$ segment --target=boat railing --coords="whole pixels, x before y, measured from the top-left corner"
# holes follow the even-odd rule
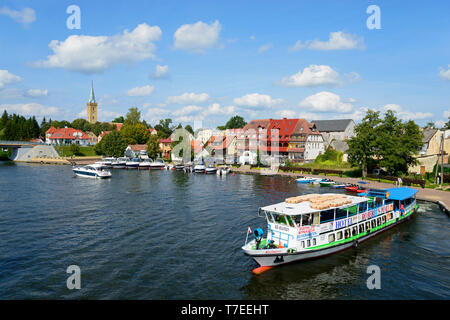
[[[286,242],[287,247],[289,246],[289,242],[291,238],[294,239],[294,236],[288,233],[277,230],[268,229],[268,235],[270,232],[271,236],[269,239],[269,234],[267,238],[269,242],[271,240],[277,241],[281,244],[282,240],[284,242]],[[275,237],[274,238],[274,234],[276,234],[279,236]]]

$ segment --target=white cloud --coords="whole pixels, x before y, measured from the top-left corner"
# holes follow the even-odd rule
[[[387,104],[381,108],[381,111],[384,112],[391,110],[397,113],[397,116],[402,120],[416,120],[432,118],[433,117],[433,113],[425,112],[411,112],[403,109],[400,105],[396,104]]]
[[[444,80],[449,80],[450,82],[450,65],[448,65],[449,69],[440,68],[440,70],[439,74],[440,78]]]
[[[141,87],[136,87],[131,89],[127,91],[127,95],[130,96],[147,96],[151,94],[154,90],[154,86],[148,85]]]
[[[278,112],[277,111],[278,116],[282,118],[296,118],[298,113],[293,110],[282,110]]]
[[[216,20],[216,21],[210,24],[205,23],[201,21],[194,24],[187,24],[183,25],[177,29],[174,35],[174,47],[177,49],[181,49],[193,52],[201,52],[205,49],[210,48],[216,45],[219,39],[221,28],[220,22]]]
[[[244,106],[253,108],[268,107],[272,107],[276,105],[282,104],[284,101],[283,99],[275,99],[268,95],[256,93],[251,93],[253,94],[248,94],[239,98],[235,98],[234,100],[234,104],[238,106]]]
[[[50,106],[46,106],[36,103],[28,103],[24,104],[8,104],[0,105],[0,110],[6,109],[10,113],[16,113],[20,114],[24,116],[52,116],[56,115],[61,111],[56,107]]]
[[[270,43],[267,44],[263,45],[258,49],[259,54],[260,53],[261,53],[268,50],[272,48],[274,46]]]
[[[169,96],[167,99],[167,103],[174,104],[192,104],[201,103],[205,102],[210,99],[209,95],[205,93],[195,94],[197,93],[185,93],[179,96]]]
[[[341,50],[360,49],[364,48],[363,38],[359,38],[355,35],[344,33],[342,30],[337,32],[330,32],[330,36],[328,41],[312,40],[308,40],[304,43],[297,41],[294,46],[290,48],[290,51],[297,51],[302,49],[323,50],[325,51],[330,50]]]
[[[172,112],[173,115],[176,116],[183,116],[190,115],[194,113],[197,113],[202,110],[202,107],[197,106],[193,105],[189,105],[182,108]]]
[[[235,106],[231,106],[223,107],[218,103],[212,103],[207,109],[202,112],[203,117],[211,116],[224,115],[231,115],[235,114],[237,110]]]
[[[157,79],[162,79],[167,78],[169,73],[169,69],[168,65],[160,66],[162,65],[156,65],[155,72],[153,73],[152,78]]]
[[[153,123],[160,120],[163,117],[170,115],[170,111],[166,109],[158,108],[149,108],[146,113],[143,117],[145,120],[151,123]]]
[[[446,118],[450,117],[450,109],[446,110],[443,112],[443,117]]]
[[[121,34],[110,36],[96,36],[74,35],[70,36],[64,41],[53,40],[49,43],[49,47],[54,53],[48,56],[47,60],[35,62],[34,66],[38,67],[53,68],[63,68],[67,70],[90,74],[93,73],[101,73],[114,66],[121,63],[135,63],[150,58],[155,59],[156,46],[153,42],[159,40],[162,34],[161,29],[157,26],[150,26],[143,23],[130,32],[126,30]]]
[[[325,85],[340,85],[344,83],[340,78],[339,74],[329,66],[325,65],[310,65],[297,73],[288,77],[283,78],[280,82],[280,84],[289,87],[311,87]]]
[[[33,97],[40,97],[47,96],[48,94],[48,89],[43,90],[39,89],[30,89],[27,91],[27,95]]]
[[[19,11],[17,10],[12,10],[7,7],[4,7],[0,9],[0,15],[6,15],[13,19],[15,21],[22,24],[27,25],[33,23],[36,19],[35,11],[31,8],[25,8]]]
[[[20,82],[22,79],[22,78],[9,72],[8,70],[0,70],[0,88],[2,88],[7,84]]]
[[[309,109],[309,110],[317,112],[326,112],[345,113],[350,113],[353,109],[353,105],[350,103],[346,103],[342,101],[340,96],[330,92],[323,91],[310,96],[301,101],[299,105],[300,107]]]

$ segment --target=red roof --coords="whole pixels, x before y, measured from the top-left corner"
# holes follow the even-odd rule
[[[100,138],[100,139],[104,137],[106,135],[112,132],[113,131],[103,131],[99,134],[98,138]]]
[[[153,128],[149,128],[148,131],[152,134],[157,134],[157,131],[154,129]],[[156,133],[153,133],[154,132]]]
[[[159,142],[162,143],[172,143],[172,141],[169,137],[168,139],[159,139]]]
[[[130,147],[132,151],[140,151],[147,150],[147,145],[145,144],[135,144],[133,145],[129,145],[129,147]]]
[[[53,127],[46,131],[48,132],[45,133],[50,133],[49,139],[68,139],[77,140],[75,139],[83,140],[87,140],[90,138],[85,133],[80,130],[75,129],[71,128],[59,128],[57,129],[53,128]],[[50,131],[52,128],[55,130]]]
[[[110,122],[110,124],[115,125],[118,132],[119,131],[120,131],[123,125],[123,123],[118,123]]]
[[[212,136],[210,142],[211,140],[210,146],[214,149],[224,149],[228,147],[233,140],[235,136],[229,135],[231,136]]]
[[[55,127],[51,126],[46,132],[46,134],[54,133],[57,129]]]

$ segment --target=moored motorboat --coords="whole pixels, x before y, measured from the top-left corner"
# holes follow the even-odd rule
[[[120,157],[113,161],[112,161],[111,165],[113,169],[121,169],[125,168],[128,158],[124,157]]]
[[[205,168],[205,172],[209,174],[213,174],[217,172],[217,167],[215,165],[211,164],[210,164]]]
[[[153,161],[151,158],[147,158],[145,159],[139,163],[139,169],[145,169],[149,170]]]
[[[319,178],[305,177],[304,177],[300,177],[296,179],[296,181],[297,183],[306,184],[314,183],[319,181],[323,179]]]
[[[335,184],[335,182],[331,180],[327,179],[324,179],[319,182],[320,186],[324,187],[328,187]]]
[[[241,247],[245,254],[251,256],[262,268],[258,268],[253,272],[258,273],[272,267],[298,261],[326,256],[349,248],[356,247],[362,242],[379,234],[409,219],[417,209],[416,196],[417,190],[410,188],[403,187],[383,190],[369,190],[366,196],[353,196],[341,194],[312,194],[289,198],[283,202],[260,208],[258,216],[263,213],[267,222],[266,238],[262,229],[258,228],[253,231],[254,239]],[[250,227],[247,236],[251,233]]]
[[[185,166],[181,163],[179,163],[174,166],[175,170],[180,171],[184,170]]]
[[[133,158],[129,160],[126,163],[126,168],[129,169],[135,169],[139,168],[139,167],[141,160],[138,158]]]
[[[195,173],[205,173],[206,169],[206,167],[204,163],[202,162],[200,162],[196,164],[193,169]]]
[[[110,171],[105,169],[102,165],[98,164],[91,164],[93,165],[79,166],[72,168],[73,172],[77,175],[76,176],[91,178],[98,178],[102,179],[111,177],[111,173]]]
[[[166,165],[163,159],[159,158],[158,158],[150,164],[150,168],[151,170],[160,169],[160,170],[166,167]]]

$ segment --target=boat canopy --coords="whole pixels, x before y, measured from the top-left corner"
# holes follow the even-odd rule
[[[308,201],[304,201],[296,203],[283,202],[263,207],[261,207],[261,211],[266,211],[293,216],[306,214],[328,210],[338,208],[345,208],[350,207],[356,205],[360,203],[369,201],[369,199],[365,197],[359,196],[345,196],[345,199],[348,200],[346,204],[338,206],[328,206],[322,210],[315,208],[311,207],[312,202]],[[320,196],[335,196],[335,193],[328,193],[326,194],[320,194]]]
[[[403,200],[414,197],[415,195],[418,191],[414,189],[405,187],[399,187],[397,188],[393,188],[387,189],[385,190],[389,193],[388,198],[390,200]]]

